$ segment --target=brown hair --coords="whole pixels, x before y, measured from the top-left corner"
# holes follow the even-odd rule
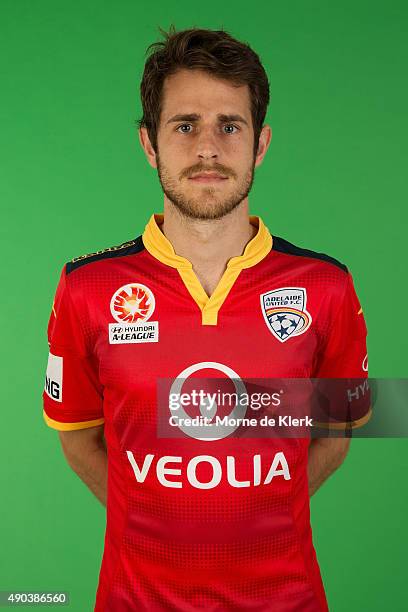
[[[176,33],[175,26],[171,25],[168,33],[158,28],[166,40],[149,44],[146,53],[152,50],[146,62],[140,88],[143,112],[142,118],[136,121],[138,127],[146,127],[152,147],[157,153],[157,133],[160,121],[163,85],[165,78],[183,68],[203,70],[217,77],[225,79],[238,86],[247,84],[250,92],[252,121],[254,128],[254,156],[258,146],[259,137],[266,114],[269,101],[269,82],[258,55],[247,44],[237,40],[224,30],[188,29]]]

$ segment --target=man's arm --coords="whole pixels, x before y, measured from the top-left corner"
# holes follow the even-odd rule
[[[321,485],[343,462],[348,452],[350,443],[350,438],[316,438],[311,440],[309,448],[308,459],[308,471],[309,493],[310,497],[314,494]]]
[[[107,454],[105,440],[103,435],[104,431],[104,425],[69,431],[58,431],[63,451],[69,465],[104,506],[106,506],[107,490]]]

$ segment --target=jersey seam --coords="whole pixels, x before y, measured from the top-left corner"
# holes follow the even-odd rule
[[[279,248],[279,243],[277,244],[274,242],[275,238],[277,242],[280,240],[284,241],[296,248],[302,250],[302,248],[295,245],[278,236],[272,235],[272,248],[271,250],[284,255],[293,257],[309,259],[314,261],[318,260],[320,262],[331,265],[341,270],[347,274],[349,271],[347,265],[333,257],[324,253],[318,253],[317,250],[315,256],[308,254],[296,253],[292,253]],[[325,258],[326,257],[334,260],[336,261],[331,261]],[[309,251],[312,249],[304,249]],[[319,255],[323,255],[324,257],[320,257]]]
[[[302,540],[295,518],[294,511],[294,507],[293,496],[292,494],[291,510],[291,514],[294,527],[297,537],[298,544],[297,549],[300,556],[302,560],[304,571],[308,581],[308,586],[310,590],[313,594],[317,603],[318,603],[320,608],[320,600],[313,581],[312,574],[308,569],[304,552],[304,547],[302,544]],[[299,452],[296,460],[295,467],[295,472],[297,472],[298,467],[300,460],[301,453]],[[296,439],[298,443],[298,447],[300,450],[300,442]],[[309,514],[310,512],[310,500],[309,502]],[[293,492],[293,485],[292,490]]]
[[[125,491],[126,501],[126,505],[125,516],[123,521],[123,525],[119,541],[119,547],[116,564],[108,587],[106,591],[105,599],[104,603],[105,607],[109,602],[109,599],[112,593],[112,591],[117,574],[118,575],[120,568],[123,563],[123,542],[127,527],[127,521],[129,514],[129,484],[125,474],[126,482],[126,487]],[[112,433],[115,437],[117,442],[117,451],[120,457],[120,461],[125,463],[125,459],[122,459],[121,450],[118,437],[114,427],[112,427]],[[108,505],[108,498],[107,500],[107,507]],[[126,468],[125,470],[124,470],[126,475]]]
[[[339,265],[345,266],[345,264],[341,264],[341,262],[338,264],[327,260],[319,257],[314,257],[310,255],[296,254],[278,250],[277,248],[272,248],[273,251],[282,255],[292,257],[306,259],[311,260],[315,262],[317,261],[323,264],[327,264],[333,266],[337,269],[342,271],[344,274],[348,274],[348,270],[344,270],[344,268]]]

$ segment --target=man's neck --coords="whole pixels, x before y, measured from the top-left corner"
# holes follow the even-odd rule
[[[164,201],[164,223],[160,226],[161,230],[172,245],[176,254],[189,260],[207,295],[211,295],[214,290],[227,266],[227,262],[233,257],[242,255],[246,245],[257,233],[257,229],[249,222],[248,203],[247,198],[229,214],[218,220],[209,220],[191,219],[181,214],[173,204]]]

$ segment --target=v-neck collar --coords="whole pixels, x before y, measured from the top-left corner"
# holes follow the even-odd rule
[[[151,255],[166,265],[177,269],[187,289],[202,312],[202,325],[217,325],[218,312],[233,286],[241,270],[255,265],[269,253],[272,247],[272,236],[260,217],[251,215],[248,221],[258,229],[256,234],[247,244],[242,255],[233,257],[227,262],[227,266],[219,282],[211,296],[207,295],[193,269],[192,263],[187,259],[176,254],[171,243],[161,230],[159,226],[164,222],[164,213],[153,213],[150,218],[145,228],[142,238],[144,245]]]

